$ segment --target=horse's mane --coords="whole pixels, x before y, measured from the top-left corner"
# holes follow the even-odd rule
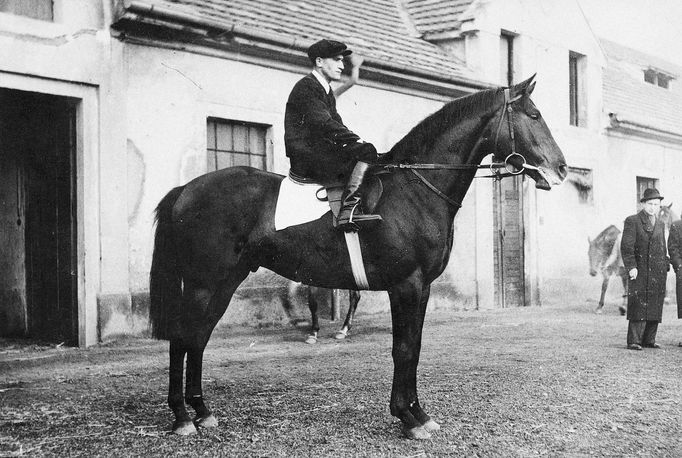
[[[436,140],[447,128],[455,125],[464,119],[472,115],[476,115],[494,106],[501,88],[495,88],[482,91],[458,98],[444,105],[441,109],[425,118],[397,143],[391,149],[384,157],[384,160],[401,161],[409,155],[431,148]]]
[[[603,242],[609,240],[615,240],[616,236],[621,232],[615,225],[610,225],[602,231],[595,237],[594,242]]]
[[[590,242],[591,245],[607,255],[611,252],[618,237],[621,232],[615,225],[610,225],[596,236],[595,239]]]

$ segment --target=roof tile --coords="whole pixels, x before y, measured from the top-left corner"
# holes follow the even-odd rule
[[[409,69],[425,71],[442,78],[476,81],[476,77],[463,62],[434,44],[415,36],[401,14],[399,0],[164,0],[142,0],[148,4],[152,4],[225,23],[226,29],[233,25],[244,26],[289,37],[313,41],[323,38],[333,38],[343,41],[369,59],[381,63],[397,64]],[[446,3],[458,5],[473,1],[456,0]]]

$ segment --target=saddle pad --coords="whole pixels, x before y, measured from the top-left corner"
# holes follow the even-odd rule
[[[275,230],[282,230],[292,226],[306,223],[320,218],[321,216],[330,211],[329,203],[318,199],[316,193],[321,188],[321,184],[303,184],[292,181],[287,175],[281,182],[275,213]],[[323,190],[320,194],[324,195]]]

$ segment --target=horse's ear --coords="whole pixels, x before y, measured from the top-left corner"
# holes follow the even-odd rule
[[[514,94],[520,94],[529,95],[534,88],[535,83],[533,81],[536,75],[534,73],[531,77],[515,85],[514,90]]]
[[[591,240],[590,236],[587,236],[588,242],[588,244],[592,245],[590,244],[592,244],[592,240]]]
[[[672,202],[666,207],[669,209],[671,209],[672,205],[673,205]]]

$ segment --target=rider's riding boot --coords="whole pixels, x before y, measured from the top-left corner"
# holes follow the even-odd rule
[[[381,215],[369,214],[363,214],[362,209],[360,188],[366,175],[366,173],[369,168],[369,164],[364,162],[357,162],[352,172],[342,198],[341,208],[339,212],[337,223],[337,227],[342,230],[347,232],[359,230],[359,225],[370,222],[378,222],[382,220]]]

